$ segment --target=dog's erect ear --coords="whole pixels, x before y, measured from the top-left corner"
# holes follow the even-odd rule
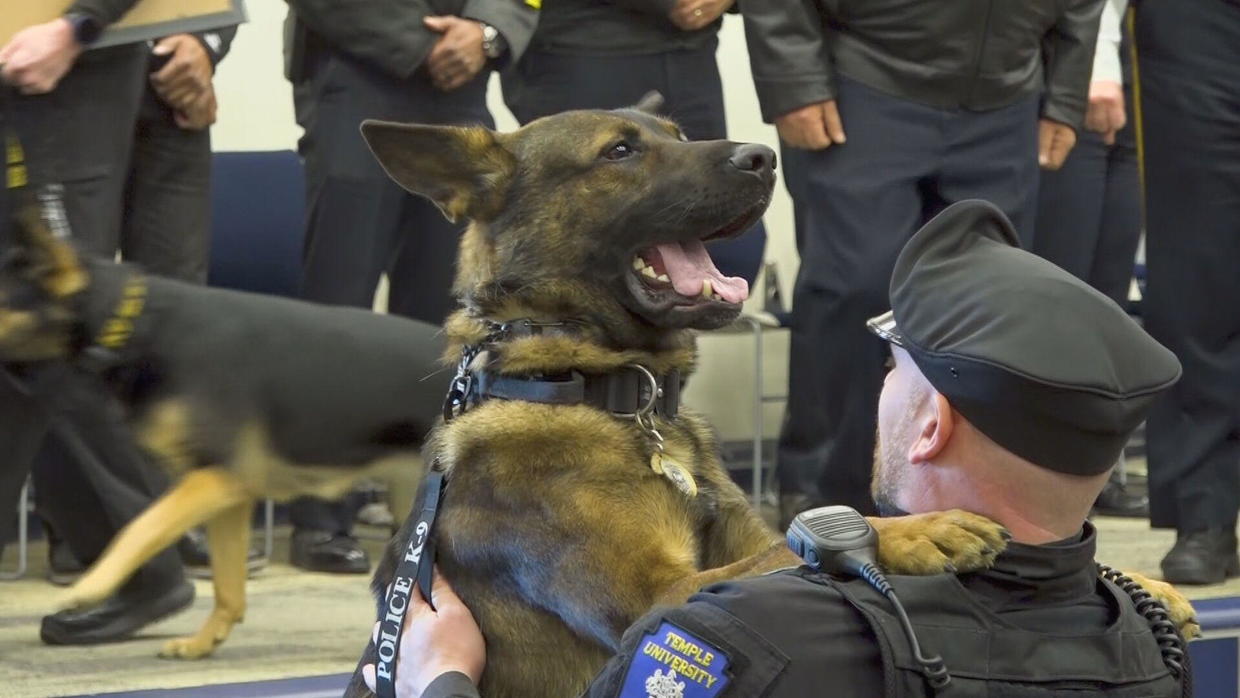
[[[79,292],[87,286],[88,277],[78,255],[68,240],[57,237],[42,216],[37,205],[32,202],[20,205],[16,214],[17,242],[26,250],[31,261],[30,272],[48,293],[57,298],[64,298]]]
[[[462,217],[486,220],[499,211],[516,166],[515,158],[498,140],[494,131],[480,127],[432,126],[367,120],[360,128],[369,147],[389,176],[403,188],[432,200],[449,220],[456,221]]]
[[[658,115],[664,104],[664,97],[657,91],[650,91],[644,95],[638,103],[633,108],[640,111],[654,115]]]

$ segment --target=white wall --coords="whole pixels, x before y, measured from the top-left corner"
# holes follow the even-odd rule
[[[290,86],[283,77],[282,30],[286,4],[277,0],[251,0],[247,4],[251,22],[241,27],[229,57],[221,64],[215,82],[220,105],[219,120],[213,131],[215,150],[268,150],[294,148],[301,131],[294,121]],[[726,438],[747,438],[752,422],[747,404],[751,388],[736,377],[752,375],[751,343],[742,337],[704,339],[700,372],[691,385],[687,400],[708,413]],[[762,123],[750,75],[741,19],[730,15],[725,19],[718,56],[723,82],[730,136],[733,140],[759,142],[778,147],[774,129]],[[765,219],[770,235],[766,256],[778,264],[785,298],[789,298],[791,282],[797,266],[792,227],[791,203],[781,185]],[[776,337],[766,343],[768,391],[781,392],[785,379],[786,337]],[[516,123],[502,102],[497,79],[492,80],[488,100],[499,130],[516,129]],[[767,434],[775,427],[777,414],[768,415]],[[759,288],[752,295],[760,299]]]

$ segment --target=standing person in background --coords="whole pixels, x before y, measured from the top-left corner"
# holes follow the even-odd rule
[[[1071,149],[1086,112],[1088,87],[1103,0],[1038,1],[1005,4],[1001,10],[982,0],[941,3],[928,0],[878,4],[854,0],[741,0],[754,78],[764,119],[775,123],[781,139],[786,183],[794,203],[800,266],[794,292],[788,409],[777,456],[783,522],[801,510],[826,503],[846,504],[866,513],[875,511],[868,489],[874,441],[877,387],[883,376],[883,344],[863,331],[863,321],[882,311],[887,284],[897,253],[919,225],[947,204],[971,197],[992,200],[1011,219],[1027,244],[1032,237],[1038,167],[1057,169]]]
[[[516,66],[502,75],[505,102],[522,125],[543,116],[574,109],[614,109],[634,105],[649,91],[658,91],[665,100],[660,111],[678,123],[690,140],[726,139],[727,133],[722,85],[716,55],[721,18],[727,12],[736,12],[735,0],[618,0],[612,4],[588,0],[554,0],[543,8],[528,51]],[[742,247],[750,247],[752,241],[713,242],[711,254],[726,274],[755,278],[761,259],[744,260]],[[765,229],[760,222],[747,235],[765,236]]]
[[[1177,542],[1160,564],[1166,581],[1187,584],[1217,583],[1240,574],[1236,535],[1237,513],[1240,508],[1240,125],[1240,3],[1235,0],[1145,0],[1136,4],[1134,30],[1144,151],[1147,287],[1142,309],[1148,332],[1177,354],[1184,367],[1184,378],[1154,406],[1146,425],[1152,525],[1177,530]]]
[[[1126,105],[1131,104],[1131,39],[1123,22],[1128,0],[1107,0],[1102,13],[1090,85],[1084,132],[1060,169],[1041,172],[1033,251],[1090,284],[1126,308],[1141,228],[1140,187],[1133,120],[1128,118]],[[1148,498],[1129,491],[1118,473],[1122,461],[1099,497],[1095,510],[1102,514],[1139,517],[1148,516]]]
[[[234,30],[168,37],[154,48],[143,43],[86,51],[108,25],[122,17],[134,0],[78,0],[58,19],[22,30],[0,49],[0,77],[22,94],[12,104],[13,125],[24,152],[30,188],[61,187],[64,212],[77,243],[85,250],[107,258],[117,253],[162,272],[192,278],[205,264],[205,236],[209,221],[194,219],[207,210],[210,150],[205,130],[215,119],[215,100],[210,78],[216,61],[223,57]],[[76,559],[88,564],[97,558],[114,534],[153,501],[160,489],[114,411],[99,408],[91,383],[96,377],[73,369],[56,374],[45,368],[25,376],[34,387],[56,387],[47,393],[26,394],[11,380],[0,381],[0,424],[21,423],[8,415],[40,413],[45,403],[62,419],[51,431],[46,420],[0,433],[6,454],[29,452],[32,444],[43,444],[33,469],[43,515],[49,519]],[[62,612],[43,618],[40,637],[49,644],[90,644],[124,639],[146,625],[188,607],[194,597],[174,549],[154,557],[107,603],[86,611]],[[151,76],[152,59],[168,62]],[[146,208],[163,212],[155,218]]]
[[[386,272],[390,283],[388,311],[439,325],[453,306],[450,293],[460,225],[450,222],[428,200],[406,193],[386,176],[360,136],[359,123],[368,118],[436,124],[494,124],[484,102],[490,71],[520,58],[533,30],[538,0],[449,0],[445,2],[381,0],[347,3],[332,0],[291,0],[285,35],[286,73],[293,85],[296,115],[305,132],[298,146],[306,169],[307,210],[302,289],[306,300],[371,308],[379,277]],[[348,500],[332,502],[302,497],[289,507],[294,527],[291,556],[294,565],[315,571],[366,573],[370,561],[351,534],[354,508]]]

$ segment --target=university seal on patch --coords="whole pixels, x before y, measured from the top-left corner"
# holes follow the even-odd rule
[[[664,622],[651,634],[645,635],[637,645],[620,693],[620,698],[713,698],[721,693],[730,681],[726,673],[730,661],[728,656],[719,649],[672,623]]]

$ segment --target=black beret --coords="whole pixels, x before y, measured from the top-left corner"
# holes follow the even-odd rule
[[[970,200],[949,206],[913,236],[898,256],[890,286],[891,311],[868,322],[871,331],[906,350],[928,380],[965,418],[995,442],[1020,457],[1051,470],[1080,475],[1100,474],[1115,464],[1132,431],[1143,421],[1155,397],[1178,380],[1181,370],[1177,357],[1142,330],[1115,302],[1057,266],[1019,248],[1016,232],[1003,213],[989,202]]]

